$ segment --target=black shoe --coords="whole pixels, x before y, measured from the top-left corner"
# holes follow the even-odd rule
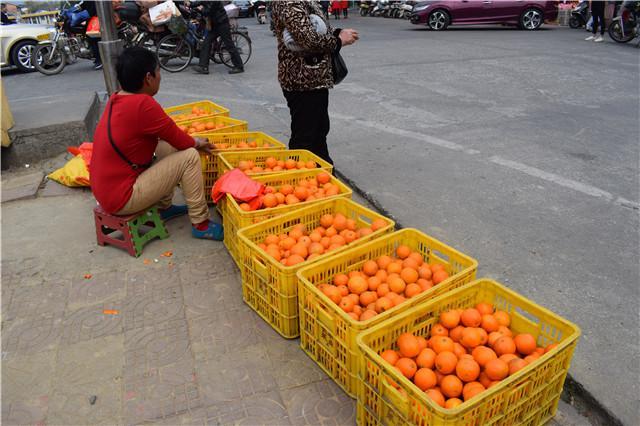
[[[200,74],[209,74],[209,72],[208,68],[205,68],[198,65],[194,67],[195,71]]]
[[[103,64],[101,63],[99,63],[94,65],[94,70],[101,70],[103,68]]]
[[[234,74],[243,73],[244,71],[244,69],[239,67],[234,67],[228,71],[228,74]]]

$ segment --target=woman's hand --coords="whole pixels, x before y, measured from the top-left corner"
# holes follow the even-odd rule
[[[196,144],[195,148],[200,151],[202,151],[208,154],[211,154],[211,145],[207,139],[199,137],[195,137],[194,139],[196,143]]]
[[[359,35],[357,31],[352,29],[342,29],[339,34],[339,38],[341,39],[342,45],[343,46],[345,46],[350,45],[354,43],[359,39]]]

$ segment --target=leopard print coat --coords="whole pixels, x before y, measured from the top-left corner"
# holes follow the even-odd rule
[[[290,91],[306,91],[333,87],[333,81],[330,52],[339,50],[342,44],[338,36],[340,29],[332,29],[325,18],[328,30],[327,34],[322,35],[317,33],[312,26],[309,19],[309,14],[316,14],[324,19],[323,11],[317,1],[274,1],[272,8],[272,18],[274,22],[278,43],[278,79],[283,90]],[[283,33],[285,28],[290,32],[296,44],[303,48],[305,52],[293,52],[286,48],[283,39]]]

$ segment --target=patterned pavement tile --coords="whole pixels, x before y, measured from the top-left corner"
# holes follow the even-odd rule
[[[37,318],[20,319],[2,323],[2,359],[8,359],[20,355],[36,353],[51,350],[56,348],[60,339],[62,328],[62,319],[55,315],[48,315]]]
[[[161,322],[179,320],[184,319],[184,305],[182,293],[182,289],[180,285],[176,285],[168,287],[160,287],[156,288],[148,287],[145,294],[139,294],[135,296],[128,295],[125,303],[123,307],[124,325],[126,331],[152,326]]]
[[[236,308],[242,305],[242,284],[239,276],[233,275],[227,275],[206,280],[192,280],[187,283],[184,279],[182,282],[184,302],[188,318],[195,318],[208,315],[212,313]]]
[[[164,268],[150,265],[149,268],[141,270],[132,270],[127,273],[126,284],[126,297],[146,296],[156,294],[163,289],[179,287],[181,283],[179,274],[177,268]]]
[[[226,354],[214,359],[196,362],[196,372],[203,402],[207,405],[212,405],[278,389],[277,385],[271,372],[272,368],[264,347],[260,345],[256,345],[245,350]]]
[[[182,319],[158,323],[156,325],[125,332],[124,376],[127,383],[131,380],[148,377],[155,374],[161,369],[165,367],[187,362],[191,370],[193,370],[193,357],[191,353],[188,328],[186,320]]]
[[[218,279],[223,276],[231,274],[240,274],[233,260],[225,249],[219,250],[212,254],[202,257],[188,260],[179,265],[179,273],[183,282],[210,282]]]
[[[18,318],[37,317],[53,314],[61,317],[64,312],[69,293],[70,285],[68,280],[53,280],[51,281],[46,281],[39,285],[23,286],[14,287],[8,310],[4,314],[4,320],[10,320]]]
[[[192,362],[184,359],[182,362],[176,363],[151,371],[144,377],[125,378],[124,399],[124,418],[126,424],[139,424],[145,422],[154,421],[189,412],[201,406],[201,400],[196,381],[196,377]]]
[[[274,374],[280,390],[288,389],[294,387],[300,386],[327,379],[326,375],[317,364],[302,351],[299,345],[299,340],[288,340],[281,339],[282,341],[277,343],[273,342],[266,344],[268,355],[274,368]]]
[[[124,334],[103,337],[70,345],[62,345],[58,352],[53,383],[57,386],[60,383],[73,386],[91,383],[122,383],[124,359]]]
[[[280,394],[276,391],[273,391],[265,393],[252,395],[245,398],[239,399],[225,403],[206,407],[203,411],[205,415],[205,423],[208,425],[245,425],[249,426],[262,425],[267,425],[282,426],[291,424],[289,420],[288,415]]]
[[[79,276],[73,278],[70,291],[67,310],[75,310],[84,306],[124,299],[125,295],[126,273],[113,271],[111,272],[104,272],[93,274],[89,280]]]
[[[2,401],[2,424],[7,426],[22,425],[29,425],[44,426],[48,407],[48,397],[44,397],[39,399],[10,402]]]
[[[100,382],[71,385],[66,383],[56,389],[50,398],[46,423],[52,425],[111,425],[122,424],[122,382]],[[95,402],[91,404],[91,396],[95,396]]]
[[[30,355],[18,356],[2,362],[2,401],[15,402],[34,400],[39,400],[47,397],[50,393],[51,379],[51,375],[54,369],[56,355],[55,351],[47,351]]]
[[[40,275],[46,268],[45,262],[43,262],[42,258],[30,257],[25,258],[11,259],[3,259],[2,264],[3,286],[5,275],[15,277],[16,279],[15,284],[29,284],[40,281]]]
[[[122,302],[114,301],[82,308],[67,315],[64,320],[62,342],[65,344],[70,344],[122,333],[124,329],[123,322]],[[105,311],[118,311],[114,314],[110,313],[105,313]]]
[[[205,316],[189,320],[189,326],[193,347],[194,356],[197,361],[217,358],[220,355],[239,351],[262,342],[256,326],[256,316],[248,307],[242,306],[235,309],[221,312],[215,312]]]
[[[287,390],[281,391],[282,397],[287,408],[291,423],[295,425],[312,425],[333,426],[356,425],[356,401],[347,396],[331,379],[318,382]]]

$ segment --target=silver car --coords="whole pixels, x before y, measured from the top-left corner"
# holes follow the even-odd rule
[[[3,68],[13,66],[17,67],[21,72],[33,72],[35,69],[31,64],[31,54],[34,47],[39,41],[49,39],[55,32],[54,28],[50,25],[32,24],[16,24],[14,25],[6,25],[0,26],[0,66]]]

